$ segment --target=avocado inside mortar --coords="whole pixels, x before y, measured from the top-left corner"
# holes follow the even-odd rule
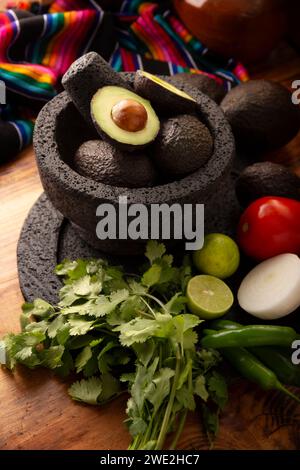
[[[133,151],[141,148],[151,143],[157,136],[160,126],[159,120],[149,101],[126,89],[116,86],[105,86],[96,92],[91,101],[91,115],[95,127],[103,139],[108,141],[117,147],[129,151]]]

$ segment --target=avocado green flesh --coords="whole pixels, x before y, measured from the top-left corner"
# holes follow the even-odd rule
[[[94,121],[101,131],[108,135],[111,138],[121,143],[140,146],[149,143],[154,140],[159,131],[160,123],[156,114],[149,101],[126,89],[115,86],[107,86],[98,90],[91,100],[91,113]],[[126,131],[115,124],[111,116],[111,110],[117,103],[125,99],[131,99],[136,101],[144,106],[147,112],[147,121],[144,129],[134,132]]]
[[[173,85],[161,79],[160,78],[145,71],[139,70],[140,74],[150,80],[151,80],[162,87],[173,93],[177,94],[177,95],[187,99],[195,102],[196,100],[186,93]]]

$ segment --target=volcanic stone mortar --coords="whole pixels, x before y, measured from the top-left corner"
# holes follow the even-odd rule
[[[100,219],[96,215],[96,209],[100,204],[109,203],[118,208],[119,196],[127,196],[128,204],[141,203],[146,205],[166,203],[170,204],[201,203],[205,204],[205,231],[224,230],[230,225],[230,220],[236,207],[233,209],[232,184],[230,173],[235,152],[234,139],[229,125],[221,110],[210,98],[193,88],[186,86],[184,90],[196,99],[200,118],[209,128],[214,140],[214,149],[213,154],[207,163],[197,171],[177,181],[149,188],[132,189],[112,186],[94,181],[79,174],[72,169],[72,160],[76,150],[84,141],[100,138],[95,130],[87,124],[77,110],[66,92],[60,94],[44,106],[37,119],[34,135],[34,146],[41,180],[45,191],[52,204],[76,227],[78,234],[92,246],[105,252],[119,254],[138,254],[144,250],[144,242],[137,240],[99,240],[96,236],[96,226]],[[129,82],[133,82],[134,74],[123,74]]]

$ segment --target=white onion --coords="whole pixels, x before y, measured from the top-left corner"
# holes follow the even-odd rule
[[[247,312],[261,319],[272,320],[280,318],[285,316],[297,309],[300,305],[300,260],[298,256],[294,254],[282,254],[262,262],[249,272],[242,282],[238,291],[238,301],[241,307]]]

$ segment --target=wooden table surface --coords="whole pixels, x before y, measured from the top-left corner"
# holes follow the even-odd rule
[[[71,401],[67,394],[67,383],[54,377],[49,371],[30,371],[20,368],[14,374],[0,369],[0,449],[126,449],[129,442],[129,435],[122,422],[125,417],[126,396],[103,407],[89,407]],[[230,402],[222,417],[220,434],[215,444],[215,449],[300,449],[300,407],[279,393],[266,393],[251,385],[242,381],[232,387]],[[0,166],[0,337],[10,331],[19,332],[19,320],[20,308],[23,301],[18,282],[16,258],[16,245],[21,227],[30,208],[42,191],[32,148],[28,149],[5,165]],[[290,86],[292,81],[300,78],[300,56],[290,47],[283,43],[272,56],[269,61],[251,72],[251,76],[256,78],[266,77]],[[201,429],[201,421],[198,413],[190,414],[185,430],[179,443],[180,449],[208,449],[208,442]],[[287,162],[300,176],[300,134],[292,143],[271,158]]]

